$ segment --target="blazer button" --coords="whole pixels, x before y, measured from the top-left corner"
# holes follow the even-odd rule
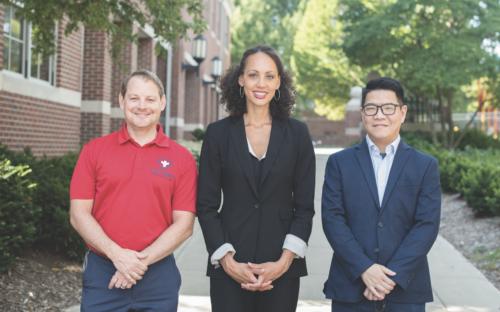
[[[383,224],[380,220],[377,225],[379,228],[383,228]]]
[[[257,209],[259,208],[259,204],[257,202],[255,205],[254,203],[254,208]]]

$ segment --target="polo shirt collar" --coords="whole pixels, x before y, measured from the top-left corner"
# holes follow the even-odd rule
[[[145,145],[149,145],[154,144],[160,147],[169,147],[170,140],[164,133],[162,128],[160,124],[157,124],[156,128],[157,132],[155,139],[151,142]],[[124,121],[121,128],[118,133],[118,142],[119,144],[123,144],[129,141],[135,143],[135,141],[130,136],[127,129],[127,125]]]

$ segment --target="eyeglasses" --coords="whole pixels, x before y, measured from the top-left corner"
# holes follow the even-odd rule
[[[402,106],[398,104],[389,103],[380,105],[371,104],[367,104],[362,107],[362,109],[363,113],[367,116],[375,116],[378,112],[379,108],[381,110],[382,114],[387,115],[392,115],[396,112],[396,108],[400,106]]]

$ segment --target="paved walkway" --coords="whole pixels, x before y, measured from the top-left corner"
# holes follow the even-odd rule
[[[427,312],[500,312],[500,292],[471,264],[450,244],[443,237],[438,237],[429,256],[435,302],[427,305]],[[317,168],[315,205],[317,213],[314,218],[314,224],[307,254],[309,276],[301,278],[300,299],[297,312],[325,312],[330,311],[330,302],[324,299],[322,291],[323,285],[328,273],[332,251],[322,232],[320,216],[320,208],[321,190],[327,157],[335,150],[317,150]],[[176,259],[181,271],[183,280],[180,299],[179,312],[199,312],[210,311],[210,303],[208,295],[209,281],[205,275],[207,254],[200,228],[196,223],[194,234],[176,253]],[[78,311],[78,308],[70,310],[73,312]]]

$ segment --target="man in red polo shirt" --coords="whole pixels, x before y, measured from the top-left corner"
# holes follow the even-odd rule
[[[90,250],[86,255],[84,265],[81,311],[176,311],[180,284],[180,275],[173,257],[174,250],[191,235],[195,216],[196,164],[190,152],[166,136],[158,124],[161,112],[165,109],[166,103],[162,83],[154,73],[147,71],[136,71],[124,80],[119,97],[120,106],[124,113],[125,122],[120,130],[91,141],[83,147],[72,177],[70,189],[70,222],[86,242]]]

